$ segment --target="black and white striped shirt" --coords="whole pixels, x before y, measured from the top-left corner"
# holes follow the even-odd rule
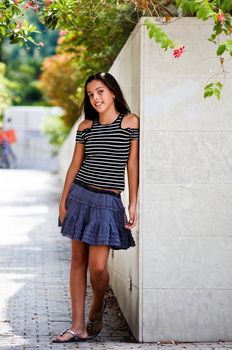
[[[75,180],[80,180],[90,185],[105,188],[109,188],[121,190],[123,191],[125,187],[125,167],[129,156],[131,139],[139,139],[139,129],[135,128],[121,128],[121,124],[124,114],[119,114],[115,121],[109,124],[100,124],[97,119],[94,120],[91,128],[88,128],[82,131],[77,131],[76,136],[76,142],[79,143],[85,144],[84,160],[76,176]]]

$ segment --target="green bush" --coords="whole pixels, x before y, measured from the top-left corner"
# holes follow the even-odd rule
[[[62,116],[50,116],[46,118],[42,127],[42,131],[49,137],[49,142],[52,146],[52,154],[55,155],[58,153],[60,147],[61,147],[70,131],[71,128],[65,125]]]

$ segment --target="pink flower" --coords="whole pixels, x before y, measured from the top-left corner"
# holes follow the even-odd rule
[[[29,6],[33,6],[34,4],[33,0],[32,2],[31,0],[28,4]]]
[[[63,36],[67,34],[67,31],[59,31],[59,36]]]
[[[44,44],[43,42],[39,42],[38,44],[41,48],[42,46],[43,48]]]
[[[14,2],[17,6],[19,2],[19,0],[14,0]]]
[[[40,6],[36,5],[34,7],[34,12],[37,12],[39,7]]]
[[[221,23],[223,23],[225,21],[225,17],[224,13],[220,11],[217,15],[217,21]]]
[[[45,0],[46,6],[46,7],[50,7],[49,6],[52,2],[52,0]]]
[[[19,21],[16,27],[17,28],[22,28],[24,24],[22,21]]]
[[[173,54],[175,58],[179,58],[183,53],[184,51],[185,53],[185,46],[181,46],[183,47],[179,47],[178,49],[174,49]]]
[[[29,8],[29,4],[25,4],[24,7],[26,10]]]

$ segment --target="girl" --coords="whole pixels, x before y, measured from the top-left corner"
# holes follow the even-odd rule
[[[135,226],[137,221],[137,198],[139,179],[139,118],[131,113],[115,77],[108,73],[96,73],[88,78],[85,84],[84,108],[85,120],[80,123],[76,136],[76,144],[72,160],[67,173],[59,208],[59,226],[62,226],[61,233],[71,239],[72,249],[70,276],[70,286],[72,317],[72,323],[69,329],[54,338],[52,342],[60,342],[85,341],[93,338],[100,334],[102,327],[102,318],[106,303],[104,297],[109,281],[109,275],[107,269],[107,262],[110,248],[115,249],[127,249],[136,245],[131,233],[131,228]],[[85,300],[87,273],[87,268],[89,269],[91,285],[93,292],[93,298],[87,325],[85,328]],[[125,171],[127,165],[129,192],[129,222],[127,218],[120,194],[124,189]]]

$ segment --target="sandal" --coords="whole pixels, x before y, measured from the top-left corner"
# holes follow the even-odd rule
[[[100,318],[99,318],[95,320],[88,320],[86,328],[88,335],[94,328],[94,326],[100,322],[101,322],[101,328],[96,334],[92,335],[89,336],[88,339],[92,339],[96,337],[101,333],[102,329],[102,321],[104,312],[106,305],[106,301],[104,298],[103,302],[103,306]]]
[[[75,332],[69,329],[67,329],[58,336],[62,336],[66,333],[69,333],[73,336],[69,339],[65,340],[60,340],[56,338],[58,337],[54,337],[52,340],[53,343],[60,343],[77,342],[83,342],[88,340],[90,338],[82,338],[78,336]]]

